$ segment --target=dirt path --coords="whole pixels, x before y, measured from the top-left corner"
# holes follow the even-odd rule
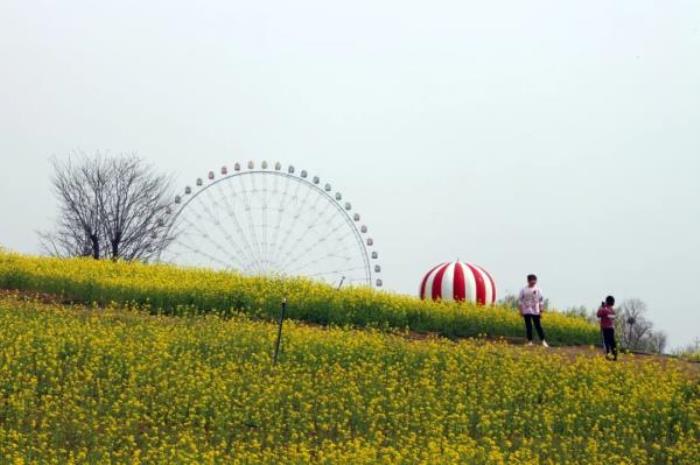
[[[700,378],[700,362],[697,362],[681,359],[672,355],[662,354],[656,354],[637,352],[621,352],[617,362],[611,361],[609,363],[634,364],[642,364],[652,361],[657,362],[663,365],[670,364],[680,364],[693,376]],[[536,345],[531,347],[526,346],[521,348],[527,351],[547,351],[555,354],[559,354],[573,361],[574,360],[581,357],[598,357],[602,359],[604,355],[602,347],[586,346],[560,346],[545,348]]]
[[[0,299],[15,299],[33,301],[45,304],[70,304],[70,302],[65,302],[60,296],[53,294],[28,291],[24,291],[7,289],[0,289]]]
[[[527,341],[525,338],[513,337],[486,338],[492,342],[502,342],[514,348],[518,348],[528,351],[546,351],[550,353],[562,355],[571,360],[581,357],[604,357],[604,353],[602,348],[598,346],[583,345],[581,346],[556,346],[545,348],[539,345],[526,346]],[[640,352],[632,352],[630,353],[620,353],[617,363],[634,363],[638,364],[650,361],[657,361],[663,364],[674,363],[681,363],[694,375],[700,377],[700,362],[697,362],[681,359],[672,355],[664,354],[656,354]],[[438,333],[409,332],[404,335],[409,340],[418,342],[441,337]]]

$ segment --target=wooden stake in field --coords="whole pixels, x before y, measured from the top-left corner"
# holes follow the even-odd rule
[[[284,298],[281,305],[281,310],[279,319],[278,324],[278,329],[277,336],[273,358],[273,366],[276,365],[278,358],[280,349],[282,333],[283,323],[286,313],[287,300],[288,299]]]

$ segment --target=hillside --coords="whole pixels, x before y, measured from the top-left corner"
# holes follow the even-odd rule
[[[285,298],[289,301],[289,318],[316,324],[409,330],[434,333],[449,337],[517,337],[523,334],[522,318],[513,309],[465,304],[425,302],[413,297],[363,288],[346,288],[339,291],[333,287],[301,279],[278,279],[242,276],[238,274],[195,269],[186,269],[160,265],[75,259],[67,260],[0,253],[0,289],[13,289],[57,294],[67,301],[103,305],[111,303],[132,304],[148,307],[152,312],[176,315],[214,313],[224,315],[241,313],[268,320],[277,318],[281,301]],[[548,341],[560,345],[597,344],[600,338],[598,328],[586,321],[550,311],[545,317]]]
[[[166,317],[118,306],[94,307],[52,305],[2,296],[0,312],[0,463],[135,463],[162,464],[193,463],[339,463],[602,464],[696,464],[700,459],[700,390],[696,376],[681,362],[638,359],[615,364],[596,357],[536,348],[531,350],[475,340],[454,343],[444,339],[414,341],[372,330],[329,329],[289,322],[285,328],[282,357],[276,368],[270,365],[276,325],[239,315],[224,319],[217,316]]]

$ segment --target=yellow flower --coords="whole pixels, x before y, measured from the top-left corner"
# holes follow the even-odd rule
[[[48,304],[11,296],[0,297],[0,464],[346,464],[572,464],[609,463],[690,465],[700,463],[700,390],[697,375],[682,362],[645,360],[613,364],[596,357],[564,355],[555,351],[527,351],[498,342],[480,340],[410,339],[401,331],[361,330],[339,325],[315,326],[296,320],[285,321],[279,364],[270,364],[277,326],[256,316],[270,317],[268,303],[284,292],[330,305],[291,310],[294,317],[335,319],[333,311],[342,307],[343,324],[374,319],[376,310],[386,319],[422,316],[408,324],[460,329],[473,322],[507,333],[513,322],[508,311],[421,303],[409,298],[357,289],[339,293],[305,281],[279,282],[226,274],[84,260],[63,261],[0,254],[0,287],[15,286],[80,297],[81,302],[97,301],[99,306]],[[549,315],[563,339],[587,334],[587,327],[564,317]],[[159,309],[182,317],[164,317]],[[235,313],[227,303],[240,303]]]

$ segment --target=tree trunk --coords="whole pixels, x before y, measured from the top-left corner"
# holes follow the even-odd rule
[[[92,246],[92,254],[93,258],[97,260],[98,259],[100,258],[100,252],[99,239],[97,235],[95,234],[90,234],[90,238]]]
[[[119,257],[120,249],[119,251],[121,239],[121,232],[117,231],[114,238],[111,243],[112,253],[112,259],[113,261],[117,261]]]

